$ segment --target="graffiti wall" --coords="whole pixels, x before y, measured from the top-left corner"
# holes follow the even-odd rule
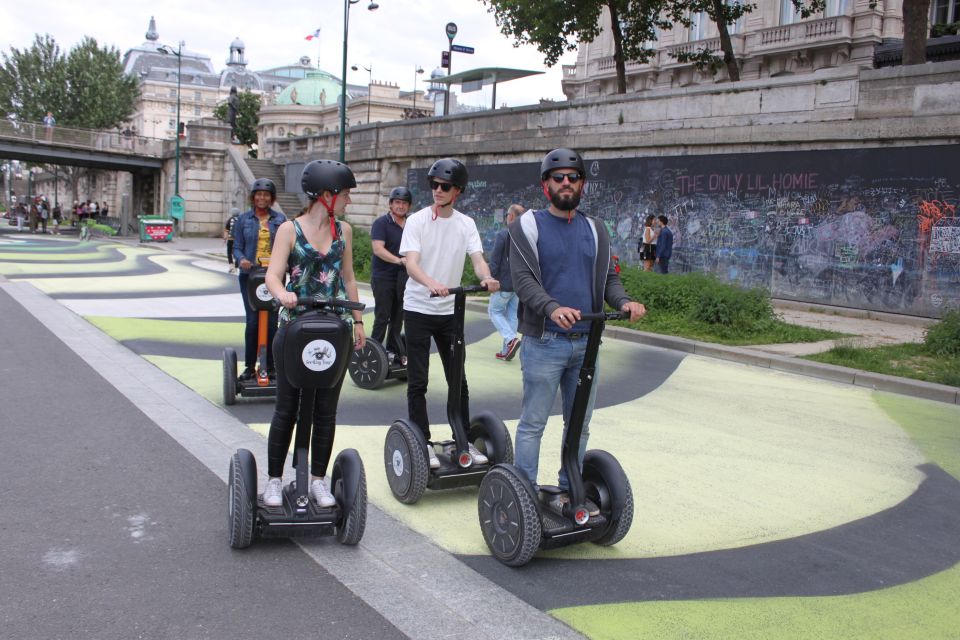
[[[773,297],[841,306],[934,317],[960,305],[960,215],[957,211],[960,188],[960,145],[923,147],[640,158],[587,161],[588,181],[581,209],[604,220],[622,263],[637,263],[637,247],[646,214],[667,215],[676,236],[671,272],[704,271],[741,286],[766,288]],[[546,201],[538,181],[539,164],[468,166],[471,181],[457,208],[475,217],[488,249],[509,205],[516,201],[530,208],[542,208]],[[426,170],[411,170],[407,180],[421,206],[431,201],[426,188]]]

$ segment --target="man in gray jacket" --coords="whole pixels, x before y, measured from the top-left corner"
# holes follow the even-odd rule
[[[523,215],[509,227],[511,246],[510,262],[514,288],[519,298],[519,329],[523,336],[520,352],[523,381],[522,411],[516,434],[515,461],[537,488],[540,443],[558,388],[561,393],[565,431],[569,420],[580,369],[586,349],[589,322],[580,320],[580,312],[601,312],[605,301],[613,308],[629,314],[631,321],[642,317],[646,311],[643,305],[630,300],[616,272],[611,257],[610,240],[604,223],[578,211],[586,174],[583,161],[578,152],[568,149],[556,149],[545,156],[541,164],[541,184],[550,201],[549,207]],[[582,465],[589,434],[589,423],[598,387],[593,384],[579,447],[579,460]],[[568,479],[561,468],[558,485],[564,491],[569,489]]]

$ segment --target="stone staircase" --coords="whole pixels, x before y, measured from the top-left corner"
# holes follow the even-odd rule
[[[264,178],[272,180],[278,189],[276,203],[286,216],[291,217],[299,213],[302,207],[299,194],[291,192],[282,191],[285,184],[285,179],[282,167],[275,164],[269,160],[246,158],[246,164],[256,178]]]

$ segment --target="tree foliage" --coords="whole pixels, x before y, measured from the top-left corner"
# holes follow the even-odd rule
[[[237,129],[236,134],[240,143],[249,147],[257,142],[257,130],[259,122],[259,111],[261,107],[261,96],[252,93],[248,88],[238,94],[239,102],[239,110],[237,114]],[[225,100],[214,109],[214,116],[220,120],[229,124],[229,112],[228,105]],[[251,152],[251,156],[256,157],[255,152]]]
[[[2,54],[3,64],[0,68],[0,109],[8,116],[23,122],[40,122],[48,110],[52,112],[58,125],[100,129],[115,128],[130,118],[139,93],[138,79],[124,74],[119,50],[114,47],[100,47],[95,39],[86,37],[65,55],[50,35],[37,35],[31,47],[21,50],[12,47],[10,52]]]
[[[727,27],[755,9],[756,4],[739,0],[481,0],[494,15],[503,34],[514,39],[514,45],[533,44],[544,56],[546,66],[554,66],[564,52],[575,50],[579,44],[593,42],[600,33],[602,12],[605,8],[609,13],[613,41],[618,93],[626,93],[626,61],[645,63],[654,56],[658,31],[670,30],[679,25],[689,28],[693,24],[692,15],[702,12],[717,25],[720,32],[720,53],[705,46],[689,51],[682,51],[674,54],[678,61],[691,63],[699,69],[715,70],[725,65],[732,80],[739,80],[739,70]],[[791,0],[801,17],[806,18],[825,9],[825,0]]]

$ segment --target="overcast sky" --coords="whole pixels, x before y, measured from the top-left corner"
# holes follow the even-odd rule
[[[29,47],[36,34],[50,33],[65,52],[87,34],[124,52],[143,43],[151,15],[155,17],[161,43],[185,42],[188,49],[209,55],[217,72],[224,68],[231,42],[238,36],[245,44],[248,69],[257,70],[291,64],[306,55],[339,78],[342,58],[343,0],[315,0],[311,2],[238,0],[166,0],[149,2],[145,0],[37,0],[33,2],[6,2],[0,21],[0,49]],[[503,67],[546,71],[544,75],[497,85],[497,103],[515,106],[537,103],[541,98],[564,100],[560,84],[562,64],[574,64],[576,53],[569,53],[552,69],[545,68],[542,55],[532,45],[514,49],[512,41],[502,35],[493,17],[480,0],[378,0],[379,10],[367,11],[368,0],[352,5],[349,27],[348,83],[365,85],[370,75],[362,69],[356,72],[349,70],[353,63],[373,68],[372,79],[397,83],[403,91],[413,89],[416,64],[426,71],[416,80],[418,89],[440,63],[440,53],[448,47],[445,25],[453,21],[460,28],[453,44],[475,47],[475,55],[453,53],[453,73],[480,67]],[[490,90],[462,95],[461,103],[490,105]],[[320,27],[320,41],[303,39]]]

